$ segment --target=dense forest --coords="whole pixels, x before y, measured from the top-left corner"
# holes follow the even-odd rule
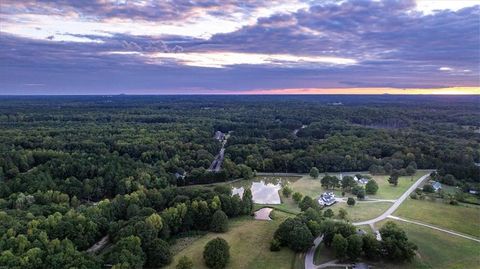
[[[313,166],[321,172],[354,171],[369,171],[374,174],[406,173],[408,169],[438,169],[437,178],[445,184],[460,186],[464,191],[479,190],[480,176],[480,100],[479,96],[176,96],[121,96],[5,97],[0,98],[0,266],[11,268],[100,268],[104,263],[120,268],[166,265],[171,258],[169,246],[179,234],[209,231],[214,213],[221,210],[229,217],[252,213],[251,197],[231,196],[229,188],[203,189],[188,189],[180,186],[231,180],[237,178],[250,178],[254,172],[285,172],[308,173]],[[213,137],[216,130],[229,134],[221,171],[211,173],[208,169],[223,145]],[[90,255],[86,250],[106,235],[114,246],[103,256]]]

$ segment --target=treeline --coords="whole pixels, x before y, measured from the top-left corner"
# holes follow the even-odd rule
[[[0,216],[0,231],[2,235],[0,243],[0,265],[9,268],[100,268],[105,264],[110,264],[117,268],[136,268],[144,266],[162,266],[170,263],[172,256],[169,243],[176,235],[193,231],[218,231],[218,222],[214,216],[220,212],[229,218],[252,213],[253,203],[250,190],[246,190],[242,198],[237,195],[232,196],[230,188],[220,187],[213,190],[205,189],[181,189],[177,188],[153,189],[141,189],[125,195],[118,195],[110,200],[106,199],[93,206],[83,205],[66,194],[54,191],[43,192],[38,191],[33,195],[17,193],[2,201]],[[81,251],[87,249],[107,233],[113,247],[100,257],[91,256]]]

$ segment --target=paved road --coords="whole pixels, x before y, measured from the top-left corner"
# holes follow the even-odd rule
[[[367,225],[375,223],[381,221],[385,219],[393,213],[403,202],[425,179],[429,177],[429,173],[421,177],[398,199],[394,203],[394,204],[381,215],[373,219],[372,219],[365,221],[353,223],[353,225]]]
[[[467,239],[475,241],[480,243],[480,239],[470,236],[462,234],[449,230],[441,228],[431,225],[423,223],[416,221],[409,220],[394,216],[389,216],[387,217],[396,220],[414,224],[419,225],[430,228],[440,231],[457,236]]]
[[[311,247],[306,254],[305,259],[305,269],[315,269],[316,267],[314,264],[314,257],[315,251],[318,246],[322,241],[323,239],[323,235],[319,237],[317,237],[314,241],[314,246]]]
[[[88,249],[85,251],[88,253],[95,253],[100,250],[104,248],[105,246],[109,241],[109,237],[110,236],[106,235],[101,240],[97,242]]]

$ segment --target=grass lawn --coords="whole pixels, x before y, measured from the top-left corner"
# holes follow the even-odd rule
[[[209,233],[200,237],[175,255],[172,263],[167,268],[175,268],[179,258],[184,255],[192,259],[195,269],[208,268],[204,265],[203,256],[203,250],[206,243],[212,239],[219,237],[223,238],[229,243],[231,257],[227,268],[268,268],[291,269],[295,262],[295,253],[285,247],[279,252],[271,252],[269,249],[270,242],[277,227],[289,215],[278,211],[274,212],[275,219],[272,221],[260,221],[254,220],[250,217],[244,217],[235,219],[230,222],[230,230],[226,233],[221,234]]]
[[[408,219],[415,220],[448,229],[478,237],[480,237],[480,208],[473,205],[469,207],[462,205],[455,206],[439,202],[425,201],[415,200],[408,198],[399,208],[398,210],[394,212],[394,215]]]
[[[399,221],[394,221],[405,230],[409,239],[418,246],[418,255],[411,264],[397,265],[388,265],[388,268],[398,269],[402,268],[442,268],[446,269],[451,268],[480,268],[480,243],[447,234],[439,231],[413,224],[406,223]],[[377,224],[377,227],[381,227],[384,222]]]
[[[480,243],[454,236],[432,229],[413,224],[406,223],[399,221],[395,221],[406,233],[409,239],[418,246],[418,253],[414,260],[410,263],[400,264],[394,264],[382,262],[373,263],[366,261],[376,268],[405,269],[416,268],[420,269],[429,268],[455,269],[472,268],[480,268]],[[333,252],[325,248],[322,243],[315,252],[314,261],[316,265],[335,259]],[[376,224],[376,227],[380,227],[387,221],[383,221]]]
[[[337,203],[330,207],[334,212],[335,212],[336,217],[340,208],[344,208],[348,214],[347,216],[350,221],[354,222],[372,219],[380,215],[385,212],[388,208],[392,206],[392,203],[388,202],[358,202],[353,206],[348,206],[347,203]]]
[[[422,176],[431,172],[429,171],[420,170],[416,172],[413,176],[404,176],[399,178],[398,185],[394,186],[388,183],[389,176],[385,175],[379,175],[373,176],[379,187],[377,194],[373,195],[369,195],[369,198],[382,199],[396,199],[400,197],[406,190]]]
[[[376,181],[379,186],[379,189],[376,195],[370,195],[369,198],[382,199],[396,199],[400,197],[417,179],[426,174],[431,172],[424,170],[419,170],[412,176],[400,177],[398,185],[394,186],[388,183],[388,176],[384,175],[380,175],[372,176]],[[318,179],[314,179],[307,175],[291,183],[290,185],[294,192],[298,191],[304,195],[308,195],[315,198],[327,190],[322,187],[320,181],[320,180],[325,174],[321,174]],[[342,192],[340,188],[333,191],[337,197],[340,197]],[[353,196],[351,194],[347,193],[345,197]],[[340,175],[333,173],[329,174],[338,176]]]

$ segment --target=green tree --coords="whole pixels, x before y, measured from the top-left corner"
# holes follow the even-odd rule
[[[376,181],[372,179],[370,179],[367,183],[365,187],[366,194],[373,195],[375,195],[377,192],[379,187]]]
[[[362,240],[363,240],[362,248],[366,258],[370,260],[376,260],[380,258],[381,254],[381,245],[374,235],[370,234],[368,234],[363,236]]]
[[[301,193],[297,192],[295,192],[294,194],[293,192],[292,199],[297,203],[299,203],[302,199],[303,195]]]
[[[343,260],[346,258],[348,245],[347,239],[346,239],[340,234],[335,234],[332,241],[332,247],[334,251],[335,255],[335,257],[339,259],[339,260]]]
[[[249,215],[252,213],[253,209],[253,198],[252,193],[250,188],[244,190],[242,198],[242,208],[243,214]]]
[[[388,180],[389,183],[395,186],[397,186],[398,185],[398,181],[400,174],[398,170],[393,170]]]
[[[341,187],[345,190],[350,190],[357,185],[357,182],[355,182],[354,178],[350,176],[344,176],[341,181]]]
[[[230,247],[224,239],[217,237],[217,238],[210,240],[205,246],[203,253],[203,257],[206,265],[210,268],[216,269],[220,269],[225,268],[229,261],[230,257]]]
[[[354,198],[350,197],[347,199],[347,205],[352,206],[354,206],[356,202]]]
[[[312,234],[308,228],[306,224],[302,223],[302,225],[294,227],[290,234],[291,241],[289,243],[289,247],[296,252],[305,251],[311,247],[314,239]]]
[[[405,232],[396,224],[392,221],[388,221],[379,231],[382,237],[382,247],[386,255],[387,259],[398,262],[411,261],[415,255],[415,251],[417,250],[417,246],[411,242],[409,242]]]
[[[226,214],[221,210],[218,210],[213,214],[212,219],[210,226],[210,231],[214,232],[221,233],[228,231],[228,218]]]
[[[365,198],[366,194],[365,189],[362,187],[363,188],[359,189],[356,195],[357,195],[357,198],[361,200]]]
[[[340,208],[340,209],[338,213],[338,217],[341,219],[346,220],[347,218],[348,213],[344,208]]]
[[[115,265],[119,264],[120,265],[125,264],[132,268],[142,268],[145,262],[145,254],[141,247],[141,238],[132,235],[121,239],[115,244],[112,250],[108,255],[106,261],[111,264]]]
[[[423,187],[423,191],[429,193],[434,193],[435,191],[432,185],[430,184],[425,184]]]
[[[290,197],[291,193],[292,193],[292,189],[287,185],[288,186],[284,186],[282,189],[282,192],[283,196],[288,197],[286,198]]]
[[[193,269],[193,263],[191,259],[186,256],[182,256],[179,260],[177,266],[176,264],[176,269]]]
[[[318,168],[314,167],[312,167],[309,174],[311,177],[316,179],[318,178],[320,174]]]
[[[299,204],[299,209],[300,207],[301,211],[305,211],[309,208],[314,208],[312,209],[318,208],[318,202],[310,197],[311,196],[305,196]]]
[[[169,244],[163,240],[158,238],[156,238],[147,246],[145,251],[147,256],[147,261],[146,265],[149,267],[161,267],[170,264],[172,260],[172,253],[171,253]]]
[[[324,217],[329,218],[330,218],[334,217],[334,213],[332,209],[328,208],[330,209],[325,210],[324,213]]]
[[[163,226],[163,222],[161,216],[156,213],[154,213],[145,219],[145,223],[151,227],[155,228],[158,231],[162,230]]]
[[[350,260],[354,261],[358,259],[361,255],[362,253],[362,247],[363,243],[362,239],[359,235],[353,234],[354,235],[350,235],[347,239],[348,244],[347,251],[347,256],[348,256]]]

